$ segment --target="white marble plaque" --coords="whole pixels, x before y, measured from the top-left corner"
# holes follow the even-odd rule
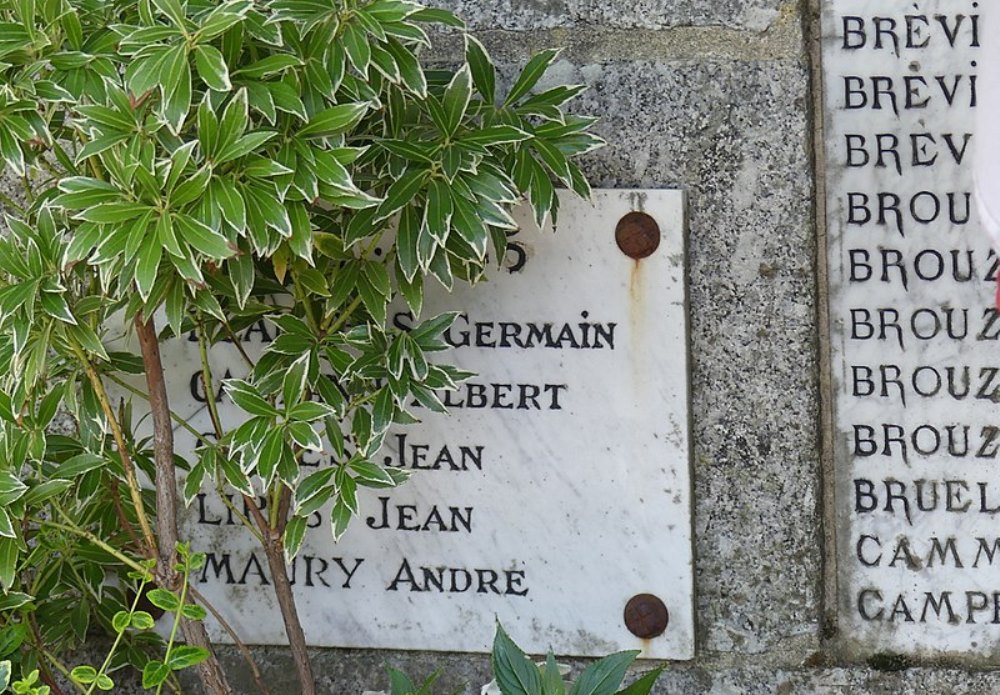
[[[683,194],[678,191],[595,191],[593,205],[563,194],[558,230],[536,231],[523,209],[506,270],[494,272],[490,282],[428,296],[424,318],[450,309],[464,312],[449,333],[456,348],[442,358],[479,374],[447,397],[449,416],[414,410],[425,418],[420,424],[393,429],[380,455],[386,464],[411,468],[413,479],[396,490],[363,490],[361,514],[338,544],[332,542],[326,509],[315,515],[302,550],[293,565],[295,595],[308,640],[312,645],[455,651],[489,651],[496,616],[527,651],[593,656],[623,649],[641,649],[644,657],[686,659],[693,657],[693,609]],[[250,643],[285,643],[264,556],[218,500],[207,493],[186,514],[185,532],[209,558],[197,586]],[[192,389],[198,385],[197,343],[179,339],[163,346],[172,408],[208,431],[208,416]],[[658,221],[662,241],[652,256],[636,262],[617,249],[614,234],[618,220],[631,210],[645,211]],[[626,601],[640,592],[659,595],[670,613],[664,635],[645,641],[630,634],[622,619]],[[227,345],[210,354],[214,375],[242,376],[247,370]],[[275,333],[267,324],[246,334],[246,349],[258,353]],[[239,423],[239,411],[225,398],[219,406],[227,427]],[[177,429],[179,450],[192,450],[191,436]],[[398,326],[410,325],[409,316],[394,311]]]
[[[839,633],[844,645],[858,655],[892,651],[916,656],[993,655],[1000,632],[1000,426],[997,405],[1000,394],[1000,325],[992,296],[998,261],[977,221],[972,190],[973,126],[977,97],[977,58],[987,37],[986,4],[965,0],[919,2],[825,0],[822,4],[828,252],[834,416],[834,503]]]

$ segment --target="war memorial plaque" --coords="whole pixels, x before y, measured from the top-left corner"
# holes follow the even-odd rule
[[[451,412],[445,416],[414,408],[422,423],[392,428],[379,455],[384,464],[411,469],[412,480],[393,490],[362,489],[361,514],[338,544],[332,541],[327,508],[313,515],[303,548],[291,567],[295,594],[307,638],[312,645],[457,651],[489,651],[496,616],[527,651],[595,656],[622,649],[642,649],[644,657],[685,659],[693,657],[693,604],[683,194],[679,191],[595,191],[593,204],[562,194],[558,230],[537,231],[523,209],[517,216],[523,227],[513,238],[504,267],[475,288],[460,287],[452,294],[429,291],[423,318],[451,309],[462,312],[447,337],[455,348],[442,358],[478,374],[442,398]],[[249,643],[282,644],[286,642],[263,553],[212,492],[204,492],[187,511],[183,529],[196,548],[209,554],[207,564],[194,581]],[[163,354],[172,408],[207,433],[211,429],[199,379],[197,342],[176,339],[165,344]],[[635,211],[647,213],[658,225],[655,252],[636,261],[616,246],[616,227],[623,216]],[[644,640],[629,632],[623,617],[630,598],[652,593],[665,605],[670,620],[662,635]],[[240,377],[247,371],[231,346],[219,345],[210,356],[214,375]],[[275,335],[274,326],[263,323],[243,333],[245,349],[259,353]],[[239,423],[239,410],[225,397],[218,404],[227,427]],[[179,427],[175,434],[180,452],[193,451],[194,439]],[[390,322],[405,330],[414,319],[402,309],[390,313]],[[329,455],[303,459],[307,465],[330,465]],[[640,623],[648,606],[631,607]],[[227,636],[210,623],[216,637],[225,642]]]
[[[986,3],[967,1],[905,3],[829,1],[822,3],[829,292],[834,412],[834,497],[838,628],[844,645],[862,654],[882,651],[921,656],[993,655],[1000,632],[1000,423],[1000,319],[992,299],[998,261],[977,221],[972,182],[973,123],[977,100],[977,58],[986,39]]]

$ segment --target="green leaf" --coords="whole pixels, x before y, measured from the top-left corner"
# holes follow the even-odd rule
[[[265,436],[255,461],[257,473],[264,482],[265,486],[270,485],[287,446],[282,429],[271,429]]]
[[[286,370],[282,382],[282,398],[286,411],[293,407],[299,401],[305,387],[307,374],[308,362],[308,355],[303,355],[289,366]]]
[[[102,673],[97,676],[96,682],[98,689],[104,691],[111,691],[114,687],[114,681],[107,675]]]
[[[249,65],[236,70],[234,74],[242,78],[257,79],[285,70],[292,67],[297,67],[302,65],[301,59],[288,54],[276,54],[268,56]]]
[[[388,669],[390,681],[390,695],[412,695],[417,689],[410,678],[404,673],[391,667]]]
[[[378,144],[393,154],[408,160],[428,164],[434,164],[433,154],[436,148],[431,144],[397,139],[388,139],[386,140],[380,140]]]
[[[249,122],[247,89],[240,89],[227,105],[219,122],[217,130],[217,138],[214,144],[213,155],[227,147],[238,139],[246,130]]]
[[[386,192],[385,197],[375,213],[375,219],[386,219],[411,201],[422,188],[428,176],[428,172],[421,169],[409,171],[392,183]]]
[[[132,614],[130,622],[132,627],[138,630],[149,630],[153,628],[155,624],[153,617],[147,611],[137,611]]]
[[[273,101],[277,109],[297,116],[304,121],[309,119],[304,105],[297,90],[290,85],[284,82],[274,82],[272,83],[266,83],[271,95]]]
[[[28,489],[26,485],[17,477],[9,471],[0,471],[0,508],[7,506],[24,495]]]
[[[243,20],[249,7],[249,3],[235,2],[226,2],[219,5],[205,18],[195,36],[203,42],[225,32]]]
[[[538,669],[527,657],[524,653],[509,637],[498,622],[491,658],[494,673],[498,685],[503,695],[538,695],[541,690],[541,676]]]
[[[218,154],[215,160],[215,164],[221,164],[244,156],[255,151],[278,134],[273,131],[255,131],[241,136],[235,141],[220,152]]]
[[[207,616],[207,610],[200,605],[191,603],[186,603],[182,609],[182,613],[184,617],[190,620],[204,620]]]
[[[218,178],[212,181],[211,190],[214,198],[219,206],[223,219],[241,233],[246,228],[247,220],[245,201],[231,181],[222,178]]]
[[[330,520],[331,518],[331,530],[334,542],[338,541],[346,531],[353,515],[350,509],[344,502],[342,498],[338,498],[331,511]]]
[[[131,203],[116,203],[109,202],[96,205],[78,213],[75,218],[100,224],[116,224],[136,218],[151,210],[148,206]]]
[[[421,22],[428,22],[439,23],[448,26],[463,29],[465,28],[465,22],[459,18],[453,13],[447,10],[435,8],[424,8],[410,15],[410,19]]]
[[[76,341],[85,351],[97,356],[104,360],[110,359],[100,339],[94,331],[84,323],[80,324],[67,326],[65,329],[68,335]]]
[[[401,265],[397,261],[396,270],[396,275],[398,287],[415,317],[420,315],[423,303],[423,277],[418,275],[411,278],[407,278]]]
[[[305,537],[307,519],[300,516],[295,516],[287,523],[284,534],[285,559],[289,564],[293,560],[300,550]]]
[[[217,49],[208,45],[200,45],[195,48],[195,63],[198,74],[209,88],[216,91],[227,91],[232,89],[228,70],[222,53]]]
[[[341,38],[349,60],[359,73],[366,74],[371,57],[371,51],[365,31],[353,22],[348,22],[344,27]]]
[[[387,387],[382,387],[376,396],[373,408],[373,431],[378,432],[385,432],[391,424],[395,410],[395,400],[391,390]]]
[[[87,665],[81,665],[72,669],[70,673],[70,678],[75,681],[82,684],[89,684],[94,682],[97,678],[97,671],[94,667]]]
[[[17,561],[19,556],[18,543],[17,539],[0,537],[0,586],[4,591],[8,591],[14,584],[17,566]]]
[[[605,657],[587,667],[570,689],[569,695],[614,695],[620,685],[629,666],[640,652],[638,650],[615,653]]]
[[[131,621],[131,617],[128,611],[124,610],[116,612],[112,619],[112,626],[115,632],[120,633],[124,632],[128,628]],[[91,681],[85,681],[88,682],[92,682],[93,678]]]
[[[292,407],[288,414],[288,419],[293,421],[302,422],[312,422],[327,416],[334,415],[335,411],[332,407],[326,404],[313,401],[305,401]]]
[[[17,535],[14,529],[12,521],[7,511],[2,507],[0,507],[0,537],[5,538],[15,539]]]
[[[412,281],[420,267],[417,254],[417,244],[421,226],[417,211],[412,206],[408,206],[403,209],[399,219],[396,244],[397,256],[400,269],[407,280]]]
[[[40,304],[44,312],[50,316],[63,322],[75,325],[77,321],[72,312],[66,300],[61,294],[57,293],[42,292],[40,296]]]
[[[445,90],[442,102],[445,119],[446,136],[450,136],[455,133],[465,114],[472,95],[472,79],[469,66],[465,65],[459,70],[455,74]]]
[[[617,695],[648,695],[651,691],[656,681],[665,669],[664,665],[648,672],[627,687],[619,691]]]
[[[474,85],[488,104],[493,104],[495,97],[496,70],[486,50],[478,40],[471,35],[465,34],[466,46],[466,60],[470,69]]]
[[[173,612],[177,610],[180,605],[180,601],[176,594],[166,589],[160,588],[156,588],[147,592],[146,597],[153,605],[167,612]]]
[[[359,122],[370,106],[366,103],[349,103],[331,107],[314,115],[307,124],[296,131],[296,136],[308,138],[327,137],[337,135],[351,128]]]
[[[0,632],[0,655],[7,656],[15,655],[20,647],[27,639],[30,631],[28,625],[24,623],[8,623]]]
[[[142,300],[147,301],[156,281],[163,248],[157,236],[150,236],[145,239],[140,251],[135,268],[135,282]]]
[[[389,36],[385,47],[392,56],[399,70],[403,82],[412,93],[422,99],[427,97],[427,85],[426,78],[415,55],[398,40]]]
[[[488,232],[482,220],[482,216],[470,202],[461,196],[453,194],[452,201],[454,212],[452,218],[452,226],[462,239],[475,250],[477,255],[475,260],[483,260],[487,249],[489,240]]]
[[[179,29],[186,29],[185,14],[184,9],[180,0],[152,0],[154,4],[160,12],[167,16]]]
[[[101,466],[105,463],[105,459],[98,455],[89,452],[85,452],[72,457],[64,462],[56,468],[53,475],[60,478],[71,479],[84,474]]]
[[[256,389],[245,381],[237,379],[227,379],[223,383],[226,394],[243,410],[253,415],[258,416],[270,417],[278,415],[279,411],[268,403]]]
[[[549,651],[546,658],[545,666],[542,673],[542,695],[565,695],[565,686],[553,653]]]
[[[504,102],[505,106],[513,104],[528,92],[539,80],[549,66],[560,53],[560,49],[548,49],[539,52],[530,59],[509,92]]]
[[[185,47],[179,44],[169,52],[163,59],[163,68],[161,72],[163,102],[162,107],[162,115],[172,133],[179,134],[182,129],[190,108],[192,94],[191,71]]]
[[[490,146],[520,142],[533,138],[532,134],[519,128],[508,125],[497,125],[462,134],[460,142],[464,145]]]
[[[424,212],[424,224],[431,235],[440,246],[446,242],[451,223],[453,208],[451,195],[448,185],[444,180],[435,178],[431,181],[427,193],[427,201]]]
[[[392,476],[386,470],[370,461],[364,460],[352,460],[349,464],[350,468],[356,473],[356,479],[359,484],[371,487],[378,487],[382,488],[395,486],[395,482]]]
[[[183,239],[200,253],[210,258],[221,260],[234,256],[235,250],[231,243],[222,235],[201,222],[187,215],[178,213],[173,216],[174,224]]]
[[[55,497],[69,489],[75,484],[71,481],[62,479],[53,479],[41,483],[30,488],[23,498],[25,506],[34,507]]]
[[[165,682],[170,674],[170,668],[165,664],[159,661],[153,660],[147,662],[143,669],[142,680],[142,687],[145,689],[151,689],[156,687]]]
[[[0,611],[13,611],[33,601],[35,597],[21,592],[10,592],[5,595],[0,597]],[[8,653],[0,649],[0,655],[5,655]],[[2,692],[2,686],[0,686],[0,692]]]

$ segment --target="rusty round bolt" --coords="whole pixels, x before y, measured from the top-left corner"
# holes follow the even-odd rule
[[[625,255],[638,260],[649,256],[656,250],[660,242],[660,229],[655,220],[648,214],[641,212],[629,212],[621,218],[616,227],[615,234],[615,239],[619,248]]]
[[[624,610],[624,622],[629,631],[636,636],[646,640],[662,635],[669,623],[669,613],[663,601],[653,594],[638,594],[630,599],[627,603]]]

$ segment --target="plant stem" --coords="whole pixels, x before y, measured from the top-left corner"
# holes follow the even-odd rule
[[[303,288],[293,267],[290,272],[296,297],[299,303],[304,307],[304,311],[307,322],[316,334],[320,333],[320,328],[319,324],[316,320],[311,302],[308,295]]]
[[[100,676],[105,674],[111,663],[111,661],[125,633],[125,628],[117,632],[116,637],[107,655],[98,672],[98,676],[92,683],[85,695],[91,695],[98,686],[98,680]],[[140,584],[132,603],[129,613],[130,618],[135,613],[146,582],[142,581]]]
[[[202,321],[201,312],[198,312],[196,328],[202,371],[202,379],[205,391],[206,402],[217,440],[221,440],[224,436],[223,429],[215,400],[215,393],[211,369],[208,354],[207,338]]]
[[[170,416],[178,424],[199,440],[203,444],[207,446],[215,445],[203,435],[185,419],[175,412],[171,411]],[[113,374],[105,375],[113,382],[137,396],[149,402],[149,395]]]
[[[255,364],[243,347],[241,341],[232,328],[228,321],[224,321],[223,325],[227,335],[231,339],[232,343],[251,370],[255,367]]]
[[[263,547],[267,558],[276,596],[281,612],[285,629],[299,681],[302,695],[316,695],[315,684],[307,651],[305,638],[298,615],[285,561],[282,534],[275,530],[271,530]]]
[[[46,649],[43,641],[39,632],[38,626],[34,615],[29,615],[28,620],[29,628],[35,647],[45,658],[50,663],[82,693],[83,687],[69,679],[69,671],[56,656]],[[39,664],[40,675],[43,682],[50,687],[51,691],[56,695],[67,695],[60,687],[44,664]]]
[[[80,527],[76,526],[73,522],[60,508],[56,507],[56,511],[66,523],[61,523],[46,519],[36,518],[32,520],[40,525],[68,532],[86,539],[96,545],[119,561],[133,569],[142,572],[146,571],[140,564],[111,546],[92,533]]]
[[[259,695],[272,695],[266,684],[254,658],[244,642],[240,638],[238,634],[211,603],[192,585],[188,588],[193,598],[210,612],[222,628],[227,632],[249,667],[259,691]]]
[[[183,610],[186,600],[187,592],[189,585],[189,576],[188,565],[186,562],[179,600],[165,653],[164,662],[168,664],[170,663],[169,657],[175,641],[178,627],[183,623],[189,623],[183,619]],[[167,679],[163,679],[157,688],[154,695],[160,695]]]
[[[156,474],[157,528],[160,545],[160,563],[157,570],[161,583],[170,590],[176,590],[177,576],[173,569],[177,536],[176,513],[177,501],[176,478],[173,460],[174,448],[170,413],[157,334],[152,317],[145,322],[138,313],[134,320],[145,370],[154,434],[153,446]],[[209,650],[210,657],[198,665],[198,673],[205,688],[216,695],[231,695],[232,691],[213,652],[204,627],[200,622],[183,620],[182,627],[188,644]]]
[[[71,341],[71,347],[83,366],[109,424],[121,458],[132,503],[136,513],[146,546],[146,553],[151,557],[155,557],[156,543],[141,497],[141,492],[121,427],[117,420],[100,376],[76,341]]]
[[[330,334],[334,333],[345,324],[353,312],[361,305],[362,301],[360,297],[356,297],[348,306],[334,324],[324,331],[325,333]]]
[[[217,469],[216,473],[215,488],[217,495],[232,515],[236,517],[245,528],[253,535],[256,540],[262,544],[264,543],[263,537],[257,527],[237,508],[228,495],[224,494],[224,482],[221,476],[221,472]]]

